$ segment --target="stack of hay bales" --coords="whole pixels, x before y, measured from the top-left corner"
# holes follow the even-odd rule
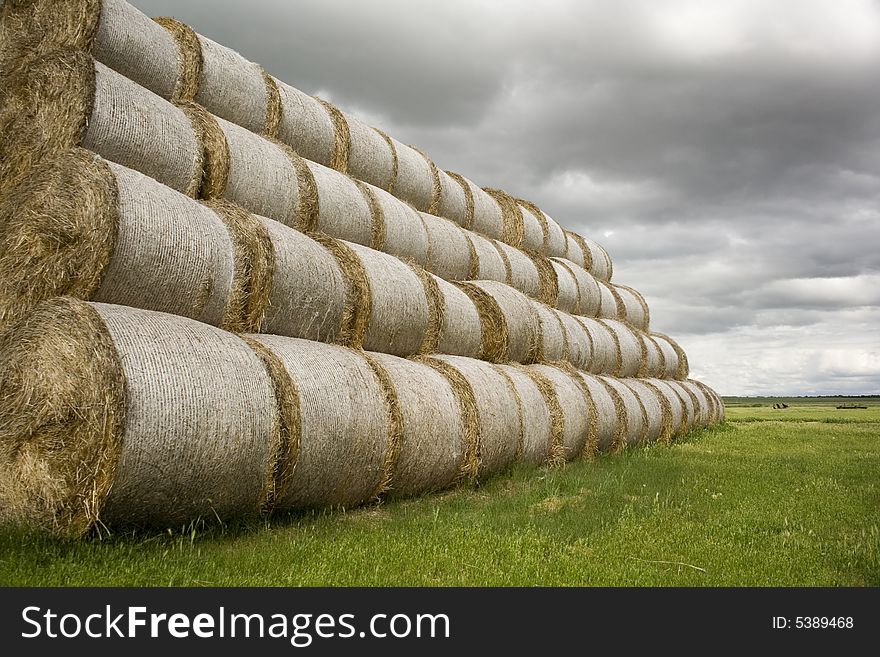
[[[723,419],[723,406],[713,390],[688,378],[687,356],[674,340],[651,330],[648,306],[637,290],[611,282],[612,260],[597,243],[565,230],[533,204],[438,168],[426,154],[268,75],[262,68],[171,19],[151,20],[123,0],[6,0],[1,6],[3,99],[0,121],[0,519],[26,520],[63,535],[80,536],[97,527],[183,524],[198,518],[246,517],[298,508],[352,506],[387,496],[418,495],[497,474],[517,462],[556,465],[605,450],[673,438]]]

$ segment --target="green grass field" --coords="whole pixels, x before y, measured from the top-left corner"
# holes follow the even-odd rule
[[[656,446],[572,464],[557,470],[519,468],[486,482],[483,487],[349,511],[280,517],[252,526],[118,536],[66,544],[11,528],[0,529],[0,585],[674,585],[697,586],[880,585],[880,398],[860,400],[868,410],[835,410],[835,399],[728,399],[728,422],[668,447]],[[785,401],[791,408],[772,410],[775,401]]]

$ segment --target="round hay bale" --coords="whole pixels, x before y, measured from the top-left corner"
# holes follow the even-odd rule
[[[258,218],[271,238],[276,265],[264,321],[261,327],[262,332],[325,342],[338,342],[342,340],[343,321],[350,284],[336,257],[324,245],[305,235],[270,219]]]
[[[589,260],[590,266],[584,268],[589,270],[597,279],[606,282],[610,282],[613,274],[613,267],[611,259],[606,250],[596,242],[588,238],[580,238],[590,253]]]
[[[678,355],[671,342],[662,338],[659,334],[653,333],[646,334],[657,347],[662,354],[663,368],[662,373],[658,374],[658,378],[677,378],[679,368]]]
[[[497,365],[509,377],[515,388],[522,405],[523,429],[523,444],[520,458],[524,463],[559,465],[564,463],[562,442],[563,434],[563,415],[553,386],[539,373],[525,366]]]
[[[526,253],[498,240],[495,244],[499,252],[509,267],[510,275],[508,284],[533,299],[538,299],[541,295],[541,277],[537,265]]]
[[[670,378],[674,378],[680,380],[686,379],[689,373],[689,366],[686,354],[679,344],[666,334],[655,332],[650,333],[663,351],[666,359],[667,375]]]
[[[425,268],[429,261],[429,238],[425,221],[417,210],[378,187],[367,186],[382,216],[382,234],[379,240],[381,244],[372,247],[404,259],[408,259]],[[374,220],[374,233],[376,228]]]
[[[393,472],[391,488],[386,493],[393,497],[413,496],[443,489],[453,484],[460,474],[465,453],[465,427],[459,401],[448,380],[435,369],[425,364],[384,354],[373,354],[373,358],[386,370],[400,405],[403,427],[399,451]]]
[[[646,356],[646,366],[644,376],[660,378],[666,376],[666,366],[665,355],[658,343],[650,334],[638,332],[638,335],[644,344]]]
[[[440,185],[440,201],[437,210],[437,215],[450,219],[464,228],[470,228],[472,224],[474,207],[474,202],[469,188],[448,172],[440,170],[438,174]]]
[[[522,249],[534,251],[543,255],[547,253],[547,241],[549,237],[548,232],[546,217],[537,207],[526,201],[519,199],[514,199],[522,217],[523,228]]]
[[[11,193],[0,200],[0,273],[0,327],[9,325],[38,302],[61,295],[164,311],[236,330],[254,325],[247,321],[249,288],[253,282],[251,260],[268,255],[252,252],[270,248],[251,234],[241,234],[225,217],[135,171],[104,160],[84,149],[73,149],[39,163]],[[260,261],[259,281],[271,280],[272,265]]]
[[[281,108],[281,116],[277,131],[277,138],[291,147],[304,158],[329,167],[333,159],[335,143],[334,122],[319,100],[275,78],[275,82],[279,92]]]
[[[690,392],[695,402],[695,426],[702,428],[707,427],[712,423],[711,409],[712,411],[710,400],[702,389],[693,380],[688,379],[681,382],[681,385]]]
[[[249,61],[237,52],[201,35],[197,35],[197,45],[201,52],[201,74],[194,100],[213,114],[258,134],[264,133],[269,114],[270,96],[263,69],[259,65]]]
[[[510,361],[510,340],[505,316],[495,298],[480,287],[466,282],[459,282],[453,284],[469,298],[477,310],[480,322],[480,333],[481,337],[480,358],[495,363],[502,363]]]
[[[650,320],[650,312],[647,304],[643,296],[638,292],[632,288],[624,285],[614,284],[614,287],[622,300],[625,308],[625,313],[621,318],[628,322],[636,328],[644,331],[648,331]]]
[[[612,285],[602,280],[597,278],[597,282],[600,290],[600,305],[597,317],[608,319],[620,319],[625,317],[625,306],[620,296]]]
[[[523,214],[516,202],[511,196],[502,190],[488,188],[484,188],[484,192],[488,194],[495,202],[499,207],[501,214],[503,226],[503,231],[500,239],[507,244],[515,248],[520,249],[524,248],[523,244],[524,236],[524,221]]]
[[[564,261],[560,261],[556,259],[548,259],[544,262],[548,262],[554,270],[557,283],[557,296],[555,307],[565,312],[573,314],[581,314],[580,307],[580,295],[578,282],[570,267],[564,264]]]
[[[349,114],[344,113],[350,131],[351,145],[348,173],[355,178],[385,190],[393,188],[395,173],[394,169],[397,156],[392,142],[386,141],[380,132]]]
[[[461,177],[460,181],[469,191],[474,205],[472,220],[468,228],[493,239],[501,240],[504,235],[504,220],[501,208],[495,200],[490,195],[467,178]]]
[[[567,241],[565,232],[558,222],[544,213],[547,223],[547,229],[548,236],[546,248],[546,254],[551,257],[567,258]]]
[[[643,380],[643,384],[651,386],[661,395],[665,398],[665,407],[669,420],[669,426],[664,428],[664,435],[661,435],[660,440],[669,444],[674,438],[683,434],[686,430],[685,426],[686,416],[685,403],[680,393],[671,387],[668,382],[657,378],[649,378]]]
[[[263,345],[280,361],[299,394],[299,447],[294,468],[284,487],[276,492],[275,508],[280,510],[330,506],[348,507],[374,499],[387,488],[399,448],[402,429],[402,412],[387,372],[366,353],[340,346],[269,335],[251,335],[250,339]]]
[[[533,301],[532,305],[538,317],[541,328],[541,342],[536,361],[559,361],[568,360],[568,345],[565,327],[557,311],[540,302]]]
[[[124,0],[8,0],[0,12],[0,59],[7,71],[18,68],[28,57],[64,49],[78,50],[92,54],[101,62],[142,86],[166,98],[172,98],[179,74],[178,49],[172,36],[142,12]]]
[[[509,286],[495,281],[472,281],[469,286],[478,288],[492,297],[498,306],[503,317],[507,330],[508,358],[514,362],[527,363],[534,362],[538,355],[542,341],[540,320],[533,306],[533,302],[520,292]],[[482,315],[484,310],[480,303],[472,297]]]
[[[472,390],[479,417],[479,477],[486,477],[504,470],[514,461],[519,447],[523,442],[521,432],[518,398],[506,381],[504,375],[491,364],[481,361],[455,356],[442,355],[432,358],[447,363],[460,373]]]
[[[646,441],[649,430],[647,412],[640,397],[621,380],[605,375],[595,377],[603,383],[611,393],[612,389],[620,398],[625,415],[626,439],[626,445],[631,446],[641,444]]]
[[[539,364],[530,366],[530,369],[540,374],[551,384],[556,395],[563,417],[562,453],[567,462],[580,456],[592,441],[595,429],[595,415],[591,400],[579,375],[557,366]]]
[[[590,273],[592,269],[591,252],[583,238],[579,235],[569,231],[565,231],[566,248],[564,257],[571,262],[581,267]]]
[[[38,161],[74,146],[83,146],[113,161],[137,170],[173,188],[194,196],[200,186],[202,165],[201,147],[188,116],[181,110],[81,52],[65,51],[40,57],[8,78],[4,93],[4,101],[0,116],[1,151],[5,154],[0,161],[0,192],[11,189]]]
[[[426,293],[421,280],[409,266],[397,258],[354,243],[345,243],[358,260],[366,276],[370,297],[370,311],[363,342],[364,349],[401,356],[409,356],[419,353],[427,331],[429,322],[429,307]]]
[[[566,268],[574,278],[576,282],[578,298],[578,310],[577,314],[590,317],[596,317],[601,316],[599,312],[601,308],[602,298],[599,284],[593,275],[580,266],[568,260],[558,258],[553,260]]]
[[[669,440],[672,431],[671,414],[668,400],[654,387],[646,383],[641,379],[624,378],[619,381],[631,389],[641,402],[646,414],[647,431],[644,439],[648,442],[661,441],[665,442]]]
[[[424,213],[421,213],[428,236],[428,264],[425,268],[446,280],[451,281],[467,280],[472,267],[471,258],[471,244],[464,230],[452,221]]]
[[[327,166],[343,174],[347,174],[351,147],[351,137],[347,121],[344,114],[335,106],[331,103],[321,98],[316,98],[326,113],[333,126],[333,149],[331,158]]]
[[[578,316],[574,318],[581,324],[588,336],[592,347],[591,353],[592,357],[588,367],[580,368],[595,374],[609,374],[617,371],[621,363],[621,355],[615,333],[601,321],[597,319]],[[569,341],[571,351],[571,337]]]
[[[440,294],[440,302],[442,306],[440,335],[437,350],[440,353],[478,358],[483,357],[483,345],[481,315],[471,297],[455,285],[430,274],[433,278]]]
[[[241,338],[198,322],[166,314],[63,298],[44,302],[0,339],[0,358],[5,376],[0,381],[0,449],[4,466],[0,490],[13,499],[3,501],[6,512],[65,536],[80,536],[93,527],[152,524],[167,527],[202,518],[256,517],[271,491],[280,422],[272,381],[262,362]]]
[[[556,272],[550,260],[534,251],[527,251],[526,254],[533,262],[538,272],[539,280],[539,290],[536,299],[553,307],[557,307],[559,292],[557,276]]]
[[[699,388],[706,400],[708,411],[708,416],[707,425],[711,425],[716,423],[721,420],[723,404],[712,389],[702,382],[694,379],[689,379],[689,382]]]
[[[398,161],[397,177],[393,187],[395,196],[411,204],[418,210],[425,212],[430,211],[434,193],[434,178],[431,163],[424,155],[412,147],[403,144],[397,140],[392,138]]]
[[[675,380],[665,380],[668,386],[677,393],[683,403],[684,415],[682,434],[686,433],[693,429],[696,425],[698,420],[698,400],[690,390],[679,381]]]
[[[620,377],[631,377],[642,376],[647,368],[647,350],[639,335],[631,328],[622,322],[608,319],[597,320],[610,329],[614,336],[620,357],[619,366],[614,375]]]
[[[496,247],[494,242],[472,231],[465,231],[465,234],[470,241],[472,248],[472,260],[468,280],[492,280],[506,283],[508,281],[507,274],[507,268],[504,260]]]
[[[554,311],[564,327],[567,349],[567,356],[566,360],[579,369],[588,370],[593,362],[593,346],[591,336],[577,317],[558,311]]]
[[[626,442],[626,413],[622,400],[613,388],[609,388],[596,377],[584,372],[578,372],[589,391],[595,408],[596,445],[598,451],[610,451],[618,448]]]

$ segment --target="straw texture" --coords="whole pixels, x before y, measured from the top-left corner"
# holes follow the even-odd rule
[[[449,382],[444,376],[428,365],[383,354],[372,354],[373,358],[386,370],[400,405],[403,426],[400,448],[393,472],[389,494],[396,497],[417,495],[443,489],[453,484],[459,475],[465,454],[465,428],[459,402]]]
[[[436,351],[440,353],[478,358],[484,356],[483,319],[475,303],[467,293],[452,283],[433,277],[440,295],[440,303],[442,307],[440,333]],[[490,353],[495,345],[490,339]]]
[[[533,365],[529,368],[545,378],[552,386],[557,398],[563,417],[562,454],[567,462],[580,456],[590,441],[590,430],[594,420],[590,402],[587,398],[579,382],[579,377],[559,367],[547,365]]]
[[[562,448],[563,426],[564,418],[552,385],[540,374],[527,367],[506,365],[497,366],[507,375],[514,386],[521,403],[523,426],[523,443],[520,459],[526,463],[560,465],[564,460],[561,452]]]
[[[491,297],[500,310],[506,328],[508,360],[521,363],[534,362],[537,358],[542,344],[541,323],[530,299],[510,286],[494,281],[474,281],[466,289],[478,288]],[[485,307],[489,313],[495,310],[480,304],[472,297],[481,313],[481,318]],[[496,362],[503,362],[503,359]]]
[[[424,213],[421,214],[427,231],[429,248],[427,269],[448,281],[456,281],[467,280],[472,269],[471,256],[471,243],[465,231],[458,225],[448,220]]]
[[[622,407],[622,401],[615,391],[607,386],[595,376],[582,372],[578,372],[590,393],[596,411],[594,418],[597,450],[603,452],[612,450],[625,443],[626,427],[625,411]]]
[[[610,393],[612,391],[619,397],[624,415],[624,425],[626,429],[625,438],[625,444],[631,446],[645,443],[649,432],[647,413],[642,401],[631,389],[620,380],[613,377],[603,375],[596,378],[606,386]]]
[[[386,399],[388,393],[364,353],[339,346],[268,335],[252,336],[251,339],[262,344],[280,360],[298,390],[300,411],[300,442],[295,467],[288,483],[276,496],[275,508],[279,510],[323,506],[350,506],[364,502],[376,496],[386,478],[386,454],[397,448],[392,444],[395,431],[390,424],[391,415]]]
[[[395,182],[397,163],[397,155],[392,142],[384,137],[382,133],[371,127],[349,114],[344,114],[350,132],[351,146],[348,171],[353,177],[385,190],[392,188]]]
[[[646,429],[644,438],[646,442],[654,442],[660,440],[667,440],[671,432],[670,412],[667,400],[656,389],[639,379],[626,378],[620,380],[620,383],[630,389],[639,400],[645,412]]]
[[[484,477],[500,472],[511,464],[516,456],[518,447],[521,442],[521,428],[519,418],[519,400],[508,385],[503,375],[491,364],[461,357],[443,355],[434,358],[452,366],[466,379],[472,389],[479,416],[480,435],[479,442],[479,476]]]
[[[650,313],[646,302],[643,296],[638,292],[632,288],[624,285],[616,284],[614,286],[618,294],[622,300],[625,308],[625,313],[622,318],[634,327],[644,331],[648,331],[650,320]]]

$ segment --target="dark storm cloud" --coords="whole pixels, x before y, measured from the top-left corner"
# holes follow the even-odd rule
[[[681,336],[697,372],[722,392],[832,391],[880,391],[878,324],[880,248],[880,7],[867,0],[765,2],[740,0],[710,3],[693,0],[546,3],[384,0],[212,1],[134,0],[149,15],[173,14],[204,34],[263,64],[270,72],[309,93],[321,93],[407,142],[420,145],[442,166],[534,201],[567,227],[582,231],[607,246],[615,261],[615,278],[645,292],[656,328]]]

